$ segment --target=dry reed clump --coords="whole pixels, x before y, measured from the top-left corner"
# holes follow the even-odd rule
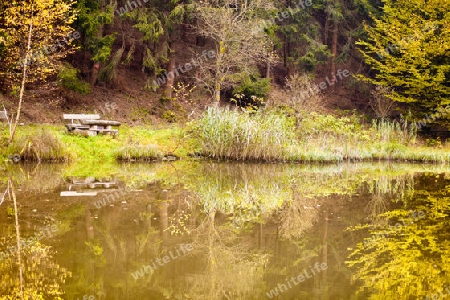
[[[116,160],[123,161],[148,161],[161,159],[163,156],[163,154],[157,145],[131,145],[129,146],[125,146],[115,152],[114,156]]]
[[[383,119],[379,120],[380,121],[373,120],[372,129],[379,134],[379,138],[381,142],[395,142],[399,143],[403,145],[415,144],[417,136],[417,128],[416,124],[412,123],[405,122],[401,123],[394,121],[391,122]]]
[[[197,122],[194,131],[197,135],[203,155],[215,158],[222,159],[268,161],[284,160],[286,156],[286,148],[295,138],[293,127],[295,121],[286,116],[273,113],[266,113],[262,111],[251,113],[239,112],[217,107],[211,107],[206,110],[201,119]]]
[[[25,161],[42,162],[66,162],[69,160],[70,156],[63,145],[59,138],[48,131],[41,130],[31,134],[30,134],[19,137],[17,141],[13,143],[12,148],[10,152],[13,153],[19,154],[21,159]]]

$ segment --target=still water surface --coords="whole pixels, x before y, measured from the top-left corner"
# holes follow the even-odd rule
[[[331,299],[444,299],[450,291],[447,286],[450,282],[450,166],[390,164],[294,165],[181,162],[175,163],[119,165],[108,171],[93,167],[94,171],[65,165],[15,165],[0,173],[0,299],[43,299]]]

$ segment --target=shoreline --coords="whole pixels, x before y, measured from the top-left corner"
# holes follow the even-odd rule
[[[208,152],[198,137],[193,134],[196,128],[185,128],[185,125],[155,126],[147,126],[143,125],[131,126],[125,125],[120,127],[118,137],[104,136],[86,137],[68,134],[62,124],[33,124],[21,126],[16,141],[7,147],[0,148],[0,159],[3,164],[13,164],[14,155],[22,157],[20,163],[26,162],[55,163],[97,162],[106,163],[147,163],[180,160],[210,160],[220,162],[231,162],[297,164],[323,164],[373,162],[445,164],[450,163],[450,148],[445,145],[436,146],[395,144],[388,142],[369,141],[367,146],[356,144],[355,148],[349,148],[348,152],[355,153],[347,156],[342,150],[343,146],[337,144],[339,151],[332,148],[333,145],[320,145],[314,141],[281,148],[275,156],[259,159],[248,157],[223,156],[213,152]],[[3,132],[4,137],[7,130],[5,125]]]

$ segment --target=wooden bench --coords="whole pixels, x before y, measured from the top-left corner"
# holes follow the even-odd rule
[[[97,114],[64,114],[63,117],[66,120],[70,120],[73,122],[65,125],[69,132],[73,132],[74,134],[78,134],[88,136],[94,136],[100,134],[114,135],[118,134],[118,129],[112,129],[112,126],[119,126],[122,124],[120,122],[107,120],[99,120],[100,116]],[[78,121],[78,123],[74,123],[74,120]]]
[[[79,122],[82,120],[96,120],[101,118],[98,114],[63,114],[63,119],[66,120],[71,120],[71,123],[65,125],[69,132],[73,132],[76,129],[89,129],[89,126],[84,126]]]

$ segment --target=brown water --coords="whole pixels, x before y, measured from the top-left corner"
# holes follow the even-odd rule
[[[419,299],[442,299],[450,293],[449,208],[450,167],[433,165],[361,164],[315,166],[311,165],[294,165],[176,162],[163,164],[116,165],[106,171],[99,166],[97,172],[66,165],[8,166],[7,171],[0,171],[0,299],[62,299]]]

